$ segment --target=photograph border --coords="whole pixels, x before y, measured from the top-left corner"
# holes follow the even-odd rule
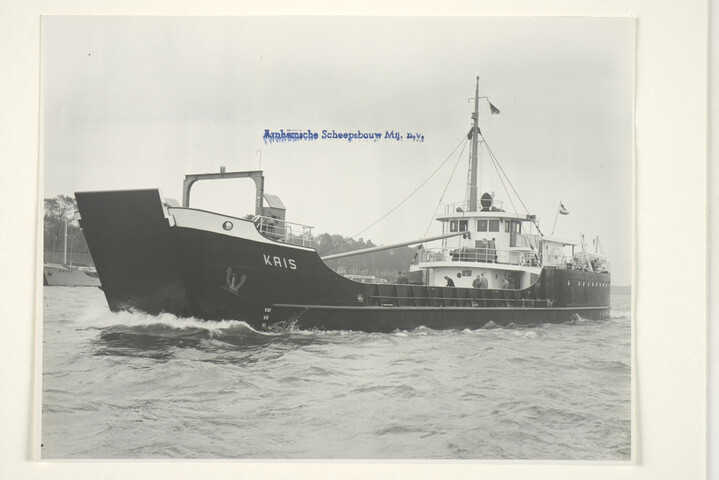
[[[2,467],[6,478],[123,478],[132,475],[150,478],[172,476],[176,478],[234,478],[239,475],[314,478],[360,478],[383,475],[394,478],[420,478],[489,475],[493,478],[668,478],[702,478],[706,459],[706,257],[706,104],[707,14],[705,2],[685,2],[678,13],[673,2],[662,0],[648,6],[639,2],[615,2],[599,6],[587,1],[561,3],[545,1],[513,9],[496,1],[480,9],[458,1],[441,10],[443,15],[560,16],[628,16],[637,18],[637,43],[635,219],[637,247],[632,299],[635,304],[633,364],[635,465],[620,467],[582,462],[489,462],[467,461],[348,462],[246,461],[235,462],[137,461],[113,462],[36,462],[32,460],[33,418],[38,409],[34,383],[42,366],[33,348],[42,345],[32,320],[37,312],[38,268],[28,268],[29,258],[39,263],[38,204],[42,190],[38,164],[39,16],[43,14],[320,14],[324,13],[345,14],[431,15],[437,13],[427,4],[371,6],[369,10],[326,6],[310,8],[290,7],[290,3],[261,12],[236,7],[228,3],[210,5],[200,11],[188,3],[164,2],[149,8],[134,2],[124,8],[91,8],[80,2],[68,2],[60,8],[48,2],[31,2],[13,9],[0,20],[12,34],[10,46],[2,49],[10,75],[3,74],[3,86],[14,92],[8,110],[1,117],[4,131],[12,133],[9,158],[27,159],[5,164],[2,193],[5,205],[17,206],[5,221],[18,227],[3,237],[4,247],[16,253],[7,265],[13,276],[3,280],[3,290],[13,300],[8,318],[21,325],[3,339],[3,354],[6,391],[13,394],[4,400],[7,432],[2,441]],[[651,263],[651,258],[665,258],[674,248],[651,234],[667,215],[684,219],[692,228],[682,240],[682,247],[698,254],[686,262],[694,281],[689,285],[677,285],[678,277],[665,285],[653,283],[678,263],[672,259],[662,267]],[[683,299],[682,311],[693,323],[667,317],[677,308],[655,300],[671,288]],[[664,196],[659,187],[670,182],[681,187],[683,202],[696,207],[687,211]],[[681,139],[682,161],[672,157],[678,150],[665,148],[668,134]]]

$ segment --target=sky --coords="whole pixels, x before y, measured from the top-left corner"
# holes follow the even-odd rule
[[[480,96],[487,96],[502,113],[489,116],[486,101],[481,102],[482,133],[512,184],[545,233],[551,232],[560,200],[571,213],[558,219],[555,235],[574,240],[598,235],[613,267],[613,284],[630,285],[632,258],[634,23],[625,18],[335,17],[42,17],[41,106],[45,197],[89,190],[159,188],[164,196],[179,199],[185,174],[263,169],[266,191],[279,196],[287,208],[287,220],[315,226],[315,233],[326,232],[388,244],[439,233],[440,225],[433,218],[437,207],[464,200],[470,147],[464,141],[470,127],[476,76],[480,76]],[[239,216],[253,212],[254,184],[249,180],[198,183],[193,189],[192,206]],[[281,131],[382,132],[380,141],[332,139],[270,143],[263,140],[265,130]],[[482,164],[481,191],[495,191],[497,199],[509,199],[486,154]],[[412,194],[429,177],[428,181],[397,209],[370,229],[363,231]],[[388,131],[400,132],[401,141],[383,137]],[[410,132],[422,135],[422,142],[406,138]]]

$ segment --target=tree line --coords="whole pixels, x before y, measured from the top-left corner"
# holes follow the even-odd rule
[[[44,198],[44,227],[43,231],[44,257],[45,263],[62,263],[64,259],[65,241],[65,229],[67,223],[67,262],[74,265],[87,266],[92,266],[92,260],[84,237],[77,221],[75,214],[78,210],[76,201],[73,196],[59,195],[53,198]]]
[[[371,275],[395,282],[398,272],[406,272],[416,253],[416,248],[404,247],[396,248],[331,260],[325,262],[328,266],[339,273],[344,274]],[[332,235],[325,233],[314,237],[315,247],[321,256],[377,247],[371,240],[364,241],[363,237],[356,240],[338,235]]]

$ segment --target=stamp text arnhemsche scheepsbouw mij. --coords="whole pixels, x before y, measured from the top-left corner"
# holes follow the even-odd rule
[[[386,130],[384,132],[364,132],[360,130],[349,132],[338,132],[334,130],[322,130],[321,133],[314,132],[310,129],[304,130],[286,130],[272,131],[266,128],[264,131],[263,140],[265,144],[279,142],[292,142],[305,141],[328,140],[340,140],[351,142],[354,140],[365,141],[379,141],[386,140],[424,142],[424,135],[420,133],[409,133],[403,134],[396,130]]]

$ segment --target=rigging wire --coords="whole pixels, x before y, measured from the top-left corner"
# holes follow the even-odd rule
[[[521,204],[525,211],[527,215],[531,215],[528,209],[521,198],[521,197],[514,187],[506,173],[501,166],[499,162],[491,149],[487,143],[485,138],[482,136],[485,145],[492,159],[496,164],[495,168],[499,167],[498,174],[501,169],[500,181],[503,174],[517,198]],[[540,235],[544,236],[536,220],[531,220],[537,229]],[[507,192],[508,198],[510,198],[510,202],[514,209],[514,205],[512,201],[508,191]],[[518,214],[518,213],[515,207],[515,213]]]
[[[396,205],[380,218],[370,225],[362,230],[349,237],[343,242],[323,252],[319,253],[320,255],[324,255],[335,250],[340,247],[348,243],[348,242],[371,228],[388,216],[401,206],[429,181],[453,155],[455,152],[465,140],[464,136],[463,138],[447,157],[423,182],[408,195]]]
[[[432,216],[425,232],[423,236],[426,236],[435,218],[437,211],[442,202],[451,181],[453,177],[457,167],[468,142],[468,139],[460,152],[458,156],[457,162],[456,162],[451,174],[439,200],[434,212]]]
[[[499,167],[498,174],[501,169],[501,175],[504,175],[517,198],[525,210],[526,213],[529,214],[529,211],[511,182],[496,158],[492,150],[487,142],[485,137],[480,133],[487,149],[493,161],[497,163],[495,168]],[[510,197],[510,201],[511,203],[511,198],[507,190],[508,197]],[[517,213],[516,208],[514,213]]]
[[[522,206],[523,206],[527,215],[530,215],[529,211],[516,190],[509,179],[509,178],[496,157],[487,143],[485,138],[481,136],[487,149],[490,154],[490,157],[500,180],[514,211],[515,215],[520,216],[512,199],[512,197],[507,189],[502,176],[504,176],[514,192]],[[540,266],[542,265],[540,256],[536,251],[525,231],[524,234],[529,246]],[[537,229],[540,235],[544,236],[538,224],[535,220],[531,220]]]
[[[492,155],[491,158],[493,164],[498,174],[498,177],[507,195],[507,197],[513,209],[516,216],[520,216],[510,194],[500,173],[500,170],[497,159]],[[509,180],[507,177],[507,181],[509,184]],[[485,142],[486,144],[486,139]]]

